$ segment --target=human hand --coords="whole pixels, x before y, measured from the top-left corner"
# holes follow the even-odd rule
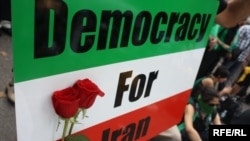
[[[227,86],[223,88],[220,93],[222,95],[230,94],[232,90],[232,87],[231,86]]]
[[[212,50],[217,44],[217,38],[211,37],[209,39],[209,50]]]

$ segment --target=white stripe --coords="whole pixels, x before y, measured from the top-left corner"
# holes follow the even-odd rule
[[[97,98],[94,104],[87,112],[88,117],[81,121],[83,124],[75,125],[74,132],[97,124],[110,119],[156,102],[171,96],[177,93],[190,89],[192,87],[203,53],[204,49],[196,49],[198,50],[193,50],[143,59],[136,60],[113,64],[87,69],[42,78],[18,83],[15,84],[16,106],[17,127],[18,133],[18,141],[35,141],[54,140],[61,137],[63,124],[61,124],[58,132],[56,132],[57,122],[57,117],[52,106],[51,98],[53,91],[59,90],[73,85],[76,80],[81,79],[88,78],[98,85],[105,93],[105,97],[97,97]],[[132,78],[127,79],[126,83],[130,84],[134,77],[140,74],[144,74],[148,77],[149,73],[155,71],[159,71],[157,79],[153,83],[150,96],[146,98],[142,97],[138,100],[134,102],[128,102],[128,92],[124,93],[122,104],[120,107],[114,108],[114,102],[120,73],[133,70]]]

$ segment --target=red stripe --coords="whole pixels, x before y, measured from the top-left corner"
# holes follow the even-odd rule
[[[140,141],[144,141],[156,135],[170,127],[175,124],[180,122],[186,104],[190,93],[190,89],[179,94],[177,94],[171,97],[158,102],[120,116],[109,120],[81,131],[76,134],[83,134],[88,137],[92,141],[121,141],[123,139],[126,141],[133,141],[135,140]],[[108,131],[109,129],[108,135],[104,137],[104,131]],[[120,135],[117,137],[114,135],[115,133]],[[129,129],[126,133],[125,128]],[[138,136],[136,139],[136,132]],[[139,128],[140,124],[142,128]],[[114,132],[113,137],[112,136],[113,131]],[[114,138],[111,140],[111,137]]]

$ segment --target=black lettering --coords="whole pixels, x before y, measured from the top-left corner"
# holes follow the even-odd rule
[[[190,23],[190,25],[188,33],[187,38],[190,40],[194,39],[197,34],[198,30],[199,29],[194,29],[196,23],[200,23],[201,21],[201,15],[198,13],[194,15]]]
[[[111,129],[109,128],[104,130],[102,134],[102,141],[119,141],[117,140],[126,141],[133,141],[138,140],[142,137],[146,135],[149,128],[149,126],[151,118],[150,116],[144,118],[139,120],[138,123],[130,123],[124,127],[125,126],[123,121],[121,121],[121,124],[124,126],[119,129],[113,130],[115,131],[110,131]]]
[[[113,131],[111,139],[111,141],[118,141],[118,137],[122,134],[122,129],[117,130]]]
[[[147,39],[149,33],[151,22],[151,20],[152,18],[150,13],[146,11],[142,11],[144,12],[139,13],[135,20],[135,23],[133,32],[132,37],[132,41],[133,45],[139,46],[140,45],[144,44]]]
[[[180,13],[172,13],[170,17],[169,23],[166,34],[165,41],[163,42],[169,42],[171,38],[172,32],[174,28],[174,24],[177,23],[178,19],[179,19]]]
[[[132,84],[129,96],[129,101],[132,102],[136,101],[137,100],[142,96],[144,87],[145,86],[146,76],[142,74],[141,74],[137,76],[136,76],[132,82]],[[136,92],[137,86],[138,88],[137,94],[136,93]],[[139,88],[138,86],[138,82],[139,84]]]
[[[64,1],[60,0],[46,1],[48,0],[36,0],[35,3],[35,16],[34,47],[34,58],[38,58],[54,56],[61,54],[64,50],[65,48],[66,36],[67,22],[68,8]],[[50,23],[54,23],[52,29],[50,29]]]
[[[121,73],[119,79],[118,87],[117,89],[116,96],[115,100],[114,107],[117,107],[121,105],[122,100],[124,92],[125,91],[127,91],[129,87],[129,85],[124,84],[126,83],[126,79],[130,77],[131,77],[132,73],[132,71],[128,71],[128,72]]]
[[[109,137],[110,129],[107,129],[103,131],[102,137],[102,141],[109,141]]]
[[[103,11],[102,14],[101,19],[101,23],[99,33],[98,43],[97,50],[102,50],[106,48],[107,44],[109,30],[110,22],[113,20],[112,30],[111,31],[109,48],[117,48],[117,43],[118,45],[119,38],[122,22],[123,21],[124,28],[123,29],[121,43],[121,47],[125,47],[128,46],[130,31],[131,30],[133,14],[132,11],[127,11],[123,14],[119,11],[118,10],[113,12],[109,11]]]
[[[141,137],[145,136],[147,133],[149,126],[149,124],[151,119],[149,116],[139,121],[139,125],[138,125],[135,137],[135,139],[139,139]]]
[[[89,10],[80,10],[82,11],[78,11],[74,16],[72,21],[71,32],[71,48],[74,52],[78,53],[87,52],[93,45],[95,37],[95,34],[93,33],[91,34],[87,32],[95,32],[96,30],[96,24],[97,19],[95,13]],[[90,34],[88,35],[83,36],[84,34],[82,33]],[[86,38],[81,38],[84,37]]]
[[[203,39],[204,35],[206,32],[208,25],[209,22],[211,18],[211,14],[203,14],[202,19],[202,21],[199,35],[198,39],[195,41],[197,42],[201,41]]]
[[[162,12],[161,12],[156,15],[154,20],[153,23],[151,34],[150,39],[151,43],[156,44],[160,42],[163,38],[165,33],[165,31],[159,31],[159,27],[160,23],[163,24],[167,24],[167,19],[168,17],[166,13]],[[158,37],[157,35],[158,33]]]
[[[180,18],[178,23],[181,24],[183,25],[181,25],[177,28],[175,37],[175,41],[185,40],[185,39],[187,32],[188,26],[190,19],[190,15],[187,13],[183,13],[185,14],[182,14]]]
[[[158,72],[160,71],[155,71],[157,72],[150,72],[149,77],[147,84],[145,93],[144,97],[148,97],[150,94],[150,90],[151,92],[152,85],[154,81],[154,79],[155,81],[158,75]]]
[[[135,133],[136,125],[135,123],[132,123],[127,126],[126,127],[123,132],[123,136],[124,135],[122,139],[122,141],[133,141],[134,133]]]
[[[112,11],[108,10],[101,11],[101,15],[99,19],[94,12],[96,12],[87,9],[83,9],[76,12],[72,18],[70,34],[70,47],[73,52],[78,53],[83,53],[88,52],[94,45],[98,51],[102,50],[128,47],[130,43],[135,46],[142,46],[149,39],[152,44],[159,44],[163,39],[165,43],[170,42],[171,38],[175,41],[192,40],[197,37],[196,42],[200,41],[204,38],[208,25],[211,20],[211,14],[203,14],[197,13],[192,16],[188,13],[172,12],[169,16],[167,12],[160,11],[153,17],[149,11],[141,11],[135,17],[133,11],[128,10],[124,12],[117,10]],[[54,56],[62,54],[66,47],[67,35],[68,11],[67,4],[61,0],[55,0],[48,2],[45,0],[35,0],[35,21],[34,44],[34,58],[38,58]],[[131,94],[136,90],[132,89]],[[145,96],[149,96],[147,92]],[[137,98],[132,96],[132,99]],[[150,27],[152,22],[152,28]]]

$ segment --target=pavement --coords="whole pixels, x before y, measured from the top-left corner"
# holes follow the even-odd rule
[[[11,36],[5,33],[0,30],[0,79],[0,141],[17,141],[16,129],[15,114],[15,106],[9,102],[7,97],[4,92],[6,87],[11,80],[12,76],[12,65],[13,61],[12,50],[12,40]]]

